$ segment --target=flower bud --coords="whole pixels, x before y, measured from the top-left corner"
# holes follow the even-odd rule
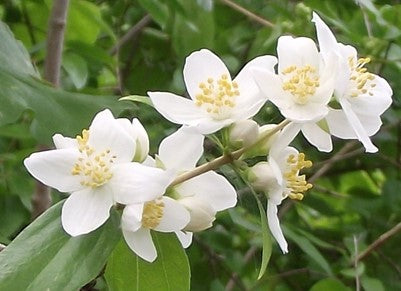
[[[249,149],[244,155],[244,157],[249,158],[255,157],[258,156],[265,156],[268,152],[271,146],[271,145],[276,138],[278,133],[274,133],[274,134],[265,139],[263,142],[257,144]],[[259,139],[266,135],[271,130],[273,129],[278,125],[274,124],[267,124],[258,128],[258,135],[257,139]]]
[[[137,134],[136,141],[136,150],[134,158],[134,161],[141,162],[143,162],[147,157],[149,150],[149,139],[146,131],[138,119],[134,118],[132,122],[132,125],[134,129]]]
[[[235,144],[233,145],[238,145],[239,147],[243,146],[247,146],[250,145],[256,141],[258,137],[258,124],[254,121],[249,119],[247,120],[243,120],[236,122],[231,126],[230,131],[230,141]]]
[[[248,178],[251,184],[254,188],[255,190],[260,191],[267,192],[271,186],[278,184],[277,183],[277,181],[274,175],[274,173],[271,167],[268,162],[260,162],[255,165],[251,167],[248,173]]]
[[[197,232],[204,230],[211,227],[213,222],[215,219],[216,212],[211,205],[207,202],[199,198],[195,197],[186,197],[178,200],[181,204],[185,206],[190,213],[190,221],[184,229],[184,231]]]

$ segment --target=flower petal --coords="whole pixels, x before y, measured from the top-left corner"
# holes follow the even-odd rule
[[[64,136],[60,134],[56,134],[51,138],[53,138],[53,142],[56,148],[56,149],[71,148],[78,148],[78,144],[76,139],[74,138],[64,137]]]
[[[193,101],[188,99],[171,93],[165,92],[148,92],[149,97],[150,97],[155,108],[161,115],[171,122],[178,124],[188,125],[195,126],[197,125],[203,120],[208,116],[200,108],[195,105]]]
[[[332,143],[330,134],[325,131],[319,127],[316,123],[306,123],[302,125],[302,130],[301,130],[305,138],[320,151],[323,152],[331,152],[332,150]]]
[[[281,114],[290,120],[299,123],[301,123],[317,121],[325,117],[328,112],[328,108],[325,104],[308,102],[307,104],[301,105],[294,103],[290,107],[284,108],[280,108]]]
[[[174,178],[174,174],[172,172],[166,171],[156,168],[145,166],[138,163],[126,163],[115,165],[112,170],[114,175],[108,183],[113,192],[115,201],[124,204],[142,203],[148,201],[150,201],[164,194],[167,187]]]
[[[184,79],[187,90],[193,100],[201,91],[199,87],[200,83],[204,83],[207,82],[208,78],[212,78],[216,80],[220,79],[222,75],[226,75],[230,79],[230,74],[227,68],[220,58],[216,55],[210,51],[206,49],[202,49],[202,50],[194,52],[187,57],[185,63],[183,71]]]
[[[123,229],[123,235],[127,244],[134,253],[143,259],[149,262],[153,262],[157,257],[157,252],[150,233],[150,230],[146,228],[141,228],[134,232]]]
[[[75,148],[62,149],[52,150],[34,153],[24,160],[24,164],[31,175],[44,184],[63,192],[72,192],[83,188],[81,184],[80,176],[71,174],[74,164],[78,159],[80,155],[79,151]]]
[[[125,206],[121,219],[121,227],[123,230],[132,231],[136,231],[143,225],[141,224],[143,211],[144,204],[143,203],[139,203],[137,204],[133,204]]]
[[[350,104],[348,100],[342,99],[340,103],[349,122],[351,126],[355,132],[358,137],[359,141],[363,144],[366,150],[366,152],[374,153],[378,151],[377,147],[372,143],[366,131],[355,113],[352,109]]]
[[[163,196],[162,200],[164,204],[163,215],[159,224],[155,228],[156,231],[165,232],[174,232],[178,231],[182,229],[189,223],[190,219],[190,215],[187,209],[182,205],[173,199],[168,197]]]
[[[105,223],[109,216],[110,209],[113,204],[113,199],[112,194],[107,186],[104,186],[93,189],[89,188],[81,190],[82,191],[73,192],[63,205],[61,217],[62,225],[65,231],[72,236],[76,236],[88,233],[98,228]]]
[[[316,27],[317,36],[319,44],[320,51],[324,54],[329,52],[333,50],[337,47],[337,41],[334,35],[327,25],[324,23],[317,13],[313,12],[313,15],[312,22],[314,22]]]
[[[133,159],[135,151],[135,137],[130,136],[126,129],[127,127],[122,125],[122,121],[117,121],[113,116],[110,110],[106,109],[98,113],[94,118],[89,128],[89,138],[88,142],[98,153],[109,149],[116,158],[115,160],[117,163],[122,162],[129,162]]]
[[[302,128],[302,125],[297,123],[291,122],[280,131],[275,138],[274,141],[271,146],[270,150],[269,155],[273,156],[277,161],[282,152],[294,139]]]
[[[231,184],[222,176],[212,171],[210,171],[190,179],[177,186],[176,190],[182,197],[186,197],[195,196],[209,203],[217,211],[219,211],[230,208],[235,206],[237,202],[237,195],[235,190]]]
[[[281,36],[278,40],[277,50],[278,58],[278,73],[280,74],[285,69],[291,66],[295,66],[302,67],[308,65],[319,68],[320,59],[317,48],[315,43],[312,39],[304,37],[300,37],[294,38],[290,36]]]
[[[267,208],[267,212],[268,224],[271,232],[273,236],[279,245],[283,253],[288,253],[288,245],[286,241],[282,232],[277,214],[277,206],[274,204],[270,202],[270,199],[268,202]]]
[[[203,148],[204,136],[202,135],[194,129],[185,127],[182,127],[169,136],[164,139],[161,143],[159,147],[159,157],[166,169],[172,169],[180,171],[190,170],[196,166],[196,164],[202,155],[203,153]]]
[[[183,248],[187,248],[191,245],[193,236],[193,234],[192,232],[176,231],[177,238],[178,238],[183,247]]]

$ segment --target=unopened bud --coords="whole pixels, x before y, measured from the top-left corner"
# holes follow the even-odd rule
[[[271,146],[271,145],[276,138],[277,137],[277,133],[275,133],[270,136],[263,139],[263,141],[250,148],[244,155],[247,159],[248,158],[259,156],[263,156],[267,155],[268,152]],[[275,124],[267,124],[258,128],[258,135],[257,140],[261,139],[267,135],[269,131],[274,129],[277,125]]]
[[[270,188],[277,184],[277,180],[275,177],[272,169],[268,162],[260,162],[255,165],[251,167],[248,173],[248,178],[251,184],[254,188],[255,190],[259,191],[268,192]]]
[[[248,119],[249,120],[244,120],[238,121],[233,124],[230,129],[230,140],[234,145],[238,145],[239,147],[246,146],[253,144],[257,140],[258,136],[258,125],[255,121]]]
[[[213,222],[215,219],[216,212],[211,205],[207,202],[199,198],[193,197],[186,197],[179,200],[179,202],[186,207],[190,214],[190,221],[184,229],[184,231],[197,232],[204,230],[211,227]]]
[[[134,161],[141,162],[143,162],[147,157],[149,150],[149,139],[146,131],[138,119],[135,118],[132,122],[132,126],[133,126],[137,134],[136,143],[136,150],[134,158]]]

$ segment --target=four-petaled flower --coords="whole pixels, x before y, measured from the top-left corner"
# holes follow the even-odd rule
[[[88,233],[98,228],[108,219],[110,209],[116,202],[124,204],[151,201],[163,193],[174,177],[169,173],[160,169],[145,166],[132,161],[136,155],[142,158],[147,147],[147,136],[143,137],[144,128],[135,121],[131,124],[127,119],[115,119],[109,110],[104,110],[96,115],[88,130],[83,130],[82,134],[73,139],[56,134],[53,138],[57,149],[34,153],[24,161],[25,166],[32,175],[41,182],[62,192],[70,192],[71,194],[63,205],[61,218],[63,229],[72,236],[76,236]]]
[[[207,49],[203,49],[194,53],[187,57],[183,71],[185,84],[188,92],[191,99],[184,98],[171,93],[163,92],[147,92],[158,112],[171,122],[196,127],[201,134],[210,134],[228,125],[240,120],[245,120],[255,115],[264,104],[266,100],[260,92],[251,75],[249,69],[252,67],[262,67],[272,71],[276,61],[275,57],[271,56],[264,56],[258,57],[249,62],[241,71],[233,81],[227,68],[220,58]]]

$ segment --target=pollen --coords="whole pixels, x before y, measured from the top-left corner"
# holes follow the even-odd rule
[[[357,97],[361,95],[368,94],[373,97],[373,93],[370,90],[376,86],[376,84],[374,81],[374,75],[368,72],[364,66],[372,60],[369,58],[360,58],[355,62],[354,58],[350,57],[348,60],[348,63],[351,70],[351,74],[350,79],[351,83],[350,96],[353,97]]]
[[[230,114],[232,110],[236,105],[236,98],[240,93],[238,89],[238,85],[235,81],[231,81],[227,74],[223,74],[219,79],[209,78],[205,82],[201,82],[198,87],[199,87],[200,91],[195,97],[195,104],[200,107],[204,108],[207,113],[211,114],[213,118],[219,120],[227,118]]]
[[[71,170],[71,175],[76,176],[80,176],[81,180],[81,185],[87,187],[96,188],[103,185],[111,179],[113,175],[110,170],[110,167],[116,158],[116,156],[111,154],[111,150],[107,149],[101,152],[97,153],[93,147],[88,144],[89,135],[89,131],[85,129],[82,131],[82,135],[76,137],[77,142],[79,151],[81,154]]]
[[[312,166],[312,162],[308,160],[305,160],[305,153],[300,153],[296,155],[293,154],[289,155],[286,162],[287,162],[288,171],[284,173],[284,177],[286,181],[287,190],[285,194],[288,195],[289,198],[297,200],[302,200],[306,191],[312,188],[312,184],[307,182],[305,175],[299,175],[300,170],[305,168],[309,168]]]
[[[286,81],[282,85],[282,89],[291,93],[294,97],[294,101],[298,104],[302,105],[307,103],[310,96],[316,93],[316,88],[320,85],[318,76],[316,68],[310,65],[299,67],[294,65],[286,68],[281,72]]]
[[[161,199],[157,199],[152,201],[144,203],[144,205],[142,217],[142,226],[151,229],[153,229],[159,225],[163,216],[164,211],[164,207],[165,205]]]

